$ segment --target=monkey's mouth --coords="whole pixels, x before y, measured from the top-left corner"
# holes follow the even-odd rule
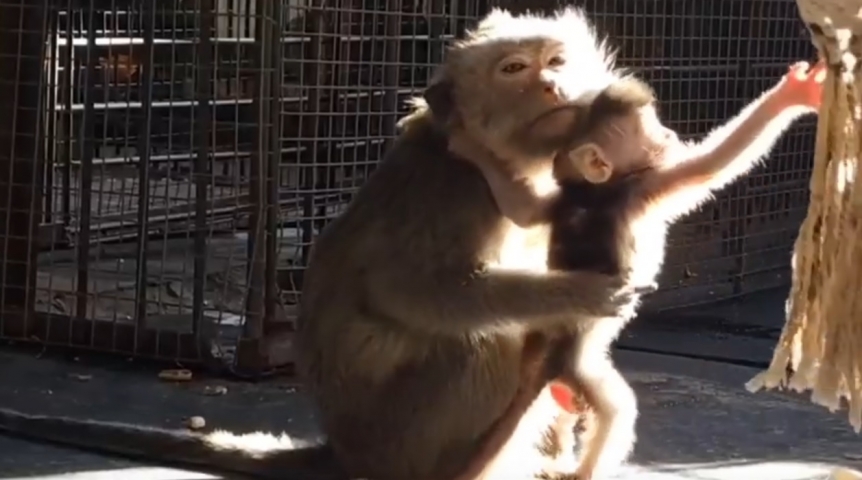
[[[532,123],[537,123],[543,119],[565,112],[570,112],[577,113],[579,109],[583,109],[584,105],[579,102],[561,100],[556,101],[554,106],[540,113],[533,119]]]
[[[583,129],[586,124],[584,116],[585,112],[583,103],[567,102],[563,102],[536,115],[532,120],[525,123],[525,134],[532,136],[536,135],[540,137],[563,137],[573,140],[587,132]]]

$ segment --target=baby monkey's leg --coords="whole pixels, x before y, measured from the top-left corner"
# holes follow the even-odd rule
[[[573,430],[577,432],[578,445],[582,445],[586,442],[585,437],[585,433],[594,431],[594,415],[582,392],[583,386],[576,384],[576,379],[572,376],[565,378],[561,377],[556,379],[549,386],[552,397],[555,401],[573,420],[571,425]]]
[[[616,467],[624,461],[632,451],[635,441],[635,423],[637,416],[637,401],[634,392],[612,362],[607,351],[613,338],[601,323],[597,323],[593,330],[582,333],[571,352],[572,363],[564,372],[561,381],[581,393],[588,407],[586,431],[578,438],[583,441],[576,477],[580,480],[592,480],[594,476]],[[614,322],[607,319],[599,322]]]
[[[580,455],[575,455],[576,450],[582,450],[586,442],[584,433],[594,431],[588,425],[592,425],[594,415],[586,400],[581,393],[582,387],[574,377],[565,374],[555,378],[548,386],[551,397],[562,411],[548,433],[548,442],[555,447],[549,450],[548,455],[554,458],[554,466],[549,468],[546,472],[549,480],[572,478],[578,466],[578,459]]]
[[[637,402],[634,392],[619,372],[614,369],[608,371],[605,378],[586,381],[588,385],[595,380],[595,385],[585,388],[596,396],[591,410],[587,413],[585,431],[579,437],[583,444],[580,462],[576,475],[579,480],[591,480],[596,475],[602,475],[610,469],[614,469],[624,462],[632,451],[636,440],[635,427],[637,415]]]

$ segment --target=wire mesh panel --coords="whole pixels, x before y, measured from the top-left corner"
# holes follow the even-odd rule
[[[42,127],[40,115],[43,80],[43,60],[41,55],[48,10],[45,1],[27,2],[12,0],[1,0],[0,5],[0,110],[0,265],[4,266],[0,274],[0,336],[24,337],[28,334],[26,323],[31,320],[36,276],[37,235],[40,216],[39,197],[42,179],[39,175],[44,146],[40,139]]]
[[[483,9],[473,0],[338,0],[327,4],[327,8],[304,15],[302,7],[289,7],[283,40],[284,78],[282,89],[282,132],[279,148],[277,199],[280,203],[279,242],[277,281],[289,312],[297,302],[310,247],[316,234],[341,211],[382,157],[389,141],[396,136],[396,121],[408,112],[406,100],[420,93],[435,66],[441,61],[447,43],[479,17]]]
[[[517,11],[555,9],[561,4],[556,1],[504,2],[472,5],[464,9],[457,3],[427,1],[409,13],[403,4],[337,6],[324,16],[333,28],[348,28],[349,35],[321,36],[319,49],[311,52],[335,59],[333,65],[316,69],[320,93],[309,95],[312,111],[325,113],[326,121],[315,121],[308,148],[313,165],[292,167],[305,182],[297,181],[299,194],[305,198],[296,231],[297,254],[282,268],[281,287],[297,293],[308,245],[327,220],[336,214],[379,157],[403,97],[415,91],[428,77],[427,65],[440,59],[444,41],[472,24],[491,4]],[[657,90],[663,119],[685,138],[696,138],[725,122],[777,81],[793,61],[812,57],[814,52],[794,3],[782,0],[649,1],[613,0],[590,0],[580,3],[620,50],[619,62],[645,79]],[[806,119],[787,133],[764,165],[673,228],[660,290],[645,308],[661,309],[711,301],[786,284],[790,251],[807,206],[807,182],[813,150],[814,119]],[[397,15],[405,34],[414,36],[387,50],[385,41],[394,35],[385,26]],[[348,50],[351,43],[362,44],[363,27],[370,36],[364,50]],[[407,68],[394,67],[392,57],[413,64]],[[376,78],[379,87],[365,87],[368,78]],[[288,140],[310,137],[287,132]],[[367,102],[354,99],[356,94],[370,97]]]
[[[317,233],[344,207],[381,158],[406,107],[405,100],[421,91],[449,41],[472,25],[494,2],[480,0],[79,0],[0,0],[0,96],[0,229],[3,274],[0,292],[0,336],[148,356],[265,366],[260,339],[291,327],[309,249]],[[781,0],[588,0],[582,5],[621,49],[620,61],[651,83],[659,95],[664,119],[685,137],[699,136],[735,114],[781,76],[789,63],[814,54],[793,2]],[[766,164],[673,229],[661,292],[652,298],[652,309],[714,300],[786,283],[790,248],[806,206],[813,123],[810,119],[787,135]],[[508,5],[519,10],[557,7],[556,0]]]
[[[246,318],[262,314],[263,306],[250,303],[251,292],[264,287],[263,268],[252,268],[264,234],[258,213],[264,207],[265,173],[255,167],[272,157],[269,130],[277,131],[278,93],[267,87],[279,80],[272,68],[279,23],[269,2],[250,0],[114,1],[68,0],[24,7],[3,0],[0,16],[11,25],[2,32],[12,53],[4,72],[21,72],[17,78],[4,78],[3,92],[27,90],[35,100],[10,99],[2,106],[28,131],[30,147],[4,148],[5,161],[30,165],[30,176],[20,182],[42,196],[13,198],[12,209],[24,240],[29,217],[41,223],[39,241],[26,242],[10,258],[29,263],[26,297],[21,303],[22,317],[0,316],[1,336],[139,355],[192,360],[215,357],[232,361],[236,341],[247,327]],[[15,27],[25,13],[32,29],[23,33]],[[25,37],[30,50],[15,47],[25,43],[14,36]],[[16,213],[29,206],[28,218]],[[26,72],[15,65],[36,65]]]
[[[292,236],[295,250],[281,265],[283,286],[295,292],[314,235],[345,206],[351,196],[381,158],[388,141],[396,136],[395,124],[407,111],[407,99],[420,93],[436,64],[440,62],[447,42],[474,22],[480,15],[479,5],[472,0],[337,0],[312,18],[300,23],[297,16],[288,15],[284,54],[286,75],[282,94],[283,102],[282,158],[279,164],[279,196],[297,200],[296,211],[281,209],[287,221],[282,235]]]

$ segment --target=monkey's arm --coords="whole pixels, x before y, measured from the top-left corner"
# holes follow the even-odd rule
[[[546,222],[548,208],[551,202],[550,198],[551,194],[542,196],[538,193],[529,178],[506,162],[478,149],[473,143],[462,135],[454,134],[449,137],[449,149],[457,154],[460,158],[476,167],[481,173],[501,214],[520,227],[526,228]]]
[[[557,272],[539,273],[493,269],[483,271],[458,273],[442,270],[424,273],[406,268],[369,270],[364,279],[369,309],[405,323],[410,327],[438,335],[459,336],[480,332],[502,331],[520,327],[533,328],[571,324],[579,318],[601,316],[616,316],[628,303],[632,294],[623,289],[623,282],[620,278],[587,272]]]
[[[657,171],[647,184],[647,195],[659,206],[659,210],[672,220],[693,210],[711,198],[712,194],[748,172],[769,152],[783,133],[801,116],[815,111],[812,106],[794,101],[793,92],[788,93],[788,76],[745,108],[737,117],[712,132],[699,144],[685,146],[677,153],[669,153],[675,157],[679,154],[683,160]]]
[[[543,196],[538,194],[527,178],[515,178],[498,168],[480,163],[479,167],[490,189],[496,203],[502,215],[508,218],[517,225],[523,228],[534,226],[547,221],[547,213],[552,200],[556,196],[552,194]]]

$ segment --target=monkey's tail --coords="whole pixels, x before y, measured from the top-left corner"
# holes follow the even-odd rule
[[[0,433],[137,459],[179,466],[201,467],[214,473],[233,473],[275,480],[349,480],[348,476],[341,469],[332,449],[328,444],[298,447],[284,434],[277,436],[260,433],[235,435],[222,431],[207,433],[146,427],[114,422],[106,422],[28,414],[0,407]]]

